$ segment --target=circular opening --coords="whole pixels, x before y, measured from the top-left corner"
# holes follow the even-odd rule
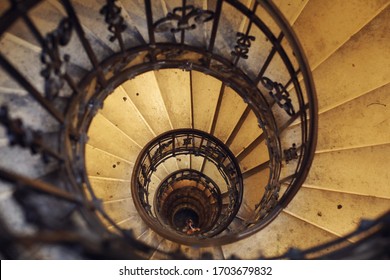
[[[187,228],[194,227],[194,228],[198,227],[199,223],[199,215],[192,209],[186,207],[180,209],[174,214],[173,221],[175,227],[179,229],[187,230]]]
[[[210,178],[203,185],[210,185],[209,181],[215,181],[218,191],[214,193],[207,189],[203,190],[208,199],[204,211],[208,212],[208,216],[197,210],[196,224],[210,237],[215,236],[226,228],[240,208],[244,193],[240,167],[234,156],[240,152],[248,135],[265,133],[258,125],[257,114],[250,113],[249,117],[242,116],[253,110],[233,87],[227,88],[222,96],[221,90],[222,84],[219,78],[195,70],[187,71],[179,71],[175,69],[162,69],[157,71],[147,71],[130,80],[125,80],[108,96],[102,99],[104,105],[93,118],[88,129],[88,142],[85,155],[89,179],[96,196],[102,199],[105,210],[121,228],[131,224],[126,216],[127,210],[137,208],[142,218],[148,225],[156,230],[169,221],[170,226],[176,230],[176,226],[182,228],[186,220],[173,224],[172,217],[168,218],[169,213],[159,213],[154,203],[160,183],[176,171],[193,168]],[[263,188],[248,188],[251,194],[247,200],[247,204],[254,206],[264,193]],[[240,118],[245,119],[244,129],[240,129],[240,135],[229,137],[231,131],[240,126]],[[148,145],[160,136],[160,139],[151,147],[139,162],[138,159]],[[241,166],[244,171],[259,163],[249,161]],[[133,200],[128,199],[128,181],[131,182]],[[170,190],[164,192],[159,201],[164,202],[170,195]],[[265,144],[256,153],[268,155],[267,148]],[[222,98],[223,105],[222,110],[216,110],[218,100]],[[115,182],[115,191],[108,196],[107,191]],[[266,182],[270,177],[267,169],[262,176]],[[210,126],[215,127],[211,133],[207,132]],[[225,206],[222,211],[222,193]],[[204,95],[205,83],[208,90]],[[134,182],[140,186],[134,187]]]
[[[225,144],[213,135],[197,129],[178,129],[168,131],[156,137],[146,145],[137,158],[132,176],[132,189],[133,200],[138,211],[145,222],[158,229],[165,220],[169,220],[172,212],[169,208],[175,207],[175,210],[182,208],[182,202],[191,201],[199,216],[199,227],[206,227],[207,236],[214,236],[223,231],[230,224],[241,205],[243,193],[242,178],[240,167],[233,154]],[[197,160],[202,171],[190,169],[180,169],[169,174],[165,179],[154,185],[154,174],[158,174],[160,168],[171,160],[175,161],[178,156],[189,163]],[[215,196],[221,196],[225,194],[225,207],[223,211],[220,205],[215,204],[219,199]],[[211,178],[204,174],[211,174]],[[157,204],[150,203],[157,200]],[[175,164],[169,166],[175,167]]]
[[[265,187],[271,179],[271,170],[267,167],[259,173],[256,168],[264,166],[263,162],[271,161],[269,140],[267,127],[259,126],[259,115],[265,110],[261,101],[244,102],[240,93],[236,91],[236,87],[226,87],[222,94],[223,79],[194,70],[184,72],[171,68],[141,73],[131,80],[125,80],[108,96],[102,95],[101,104],[105,104],[91,120],[88,130],[88,141],[85,152],[86,165],[92,189],[103,202],[104,210],[120,228],[131,227],[127,214],[128,210],[136,208],[143,220],[156,231],[163,229],[160,217],[173,228],[185,226],[185,220],[173,224],[172,217],[166,220],[167,213],[159,214],[154,201],[161,182],[176,171],[193,168],[209,177],[218,185],[220,201],[208,190],[203,191],[207,195],[209,207],[204,207],[209,217],[198,211],[197,224],[209,238],[218,236],[231,222],[240,209],[242,198],[246,197],[245,205],[249,206],[252,212],[265,193]],[[161,232],[161,235],[177,242],[184,240],[182,235],[174,236],[170,233]],[[161,138],[148,151],[140,161],[139,156],[145,151],[147,146],[157,138]],[[242,171],[247,173],[247,188],[243,189]],[[253,151],[247,156],[241,149],[249,145]],[[164,202],[170,195],[169,189],[159,201]],[[130,180],[133,199],[127,197]],[[261,145],[255,143],[262,137],[267,139]],[[114,192],[106,192],[114,183],[116,187]],[[109,222],[103,221],[109,228],[113,227]],[[221,108],[217,110],[218,101],[221,100]],[[210,89],[204,94],[204,87]],[[224,204],[224,209],[216,203]],[[205,219],[212,222],[204,224]],[[272,151],[277,150],[273,144]],[[240,133],[231,133],[236,130]]]

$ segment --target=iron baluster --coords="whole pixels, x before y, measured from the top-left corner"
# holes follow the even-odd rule
[[[235,126],[232,132],[229,136],[225,143],[228,147],[231,145],[234,139],[237,135],[245,121],[248,117],[251,111],[251,108],[248,106],[247,105],[244,111],[239,120]]]
[[[172,145],[172,154],[174,158],[176,155],[176,147],[175,138],[175,134],[172,134],[172,141],[171,139]]]
[[[149,45],[153,47],[154,45],[155,47],[155,37],[154,32],[155,32],[154,28],[153,19],[152,9],[151,0],[145,0],[145,6],[147,23],[148,29],[149,41]]]
[[[64,78],[66,74],[67,70],[67,66],[70,60],[70,56],[66,54],[61,58],[59,50],[59,46],[66,46],[69,42],[71,38],[72,30],[72,24],[68,17],[61,21],[56,30],[48,34],[45,38],[41,55],[41,62],[47,67],[41,71],[41,75],[45,78],[45,95],[48,100],[52,100],[57,97],[60,91],[64,85]]]
[[[115,42],[113,41],[118,40],[121,51],[121,52],[125,52],[125,48],[123,39],[122,34],[125,30],[127,26],[124,24],[124,20],[122,16],[121,15],[121,7],[116,6],[116,0],[107,0],[106,5],[104,5],[100,11],[101,14],[105,16],[105,20],[108,25],[109,25],[108,29],[113,35],[109,37],[110,42]]]
[[[182,0],[182,6],[181,21],[183,22],[185,20],[186,14],[186,0]],[[187,30],[183,28],[181,31],[181,37],[180,41],[183,46],[185,39],[185,30]]]
[[[257,84],[260,82],[269,66],[274,57],[277,52],[277,48],[274,46],[273,46],[267,58],[259,72],[255,81],[255,84]],[[284,38],[284,34],[282,31],[277,38],[275,44],[280,45],[283,38]]]
[[[80,22],[72,4],[71,4],[70,0],[61,0],[61,2],[65,8],[68,14],[69,18],[73,24],[76,32],[91,63],[94,69],[97,73],[97,75],[99,82],[102,87],[106,87],[107,86],[107,82],[102,70],[100,66],[97,58],[96,55],[93,50],[90,43],[86,37],[84,30]]]
[[[250,154],[251,153],[252,153],[254,149],[264,141],[266,137],[266,135],[267,134],[263,133],[260,135],[253,141],[240,153],[236,156],[237,160],[240,161]]]
[[[253,175],[258,173],[270,167],[271,162],[269,160],[256,166],[248,170],[244,171],[243,170],[243,175],[244,179],[248,178]]]
[[[297,78],[301,71],[300,69],[297,69],[295,72],[294,76],[292,77],[291,78],[285,85],[286,90],[290,85],[294,83],[294,82]]]
[[[214,49],[215,43],[216,38],[222,12],[222,10],[223,0],[218,0],[216,6],[215,13],[215,17],[214,19],[210,37],[210,41],[208,47],[208,53],[212,53]],[[208,56],[205,66],[208,67],[210,66],[210,58]]]
[[[218,120],[219,115],[222,103],[223,96],[225,92],[226,85],[222,83],[218,97],[217,103],[213,117],[212,122],[212,124],[210,130],[210,134],[214,134],[216,125]]]
[[[51,195],[58,198],[74,203],[78,205],[82,205],[86,203],[83,198],[73,193],[68,192],[58,188],[48,183],[27,177],[4,169],[0,167],[0,178],[6,181],[13,183],[17,186],[22,186],[41,193]]]

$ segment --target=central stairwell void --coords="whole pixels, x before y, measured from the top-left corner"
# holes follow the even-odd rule
[[[239,244],[256,247],[250,238],[261,239],[267,229],[301,221],[283,211],[299,192],[308,175],[315,153],[318,125],[317,99],[309,65],[301,46],[288,21],[271,1],[199,0],[120,0],[22,0],[2,1],[0,16],[0,106],[0,139],[7,143],[1,149],[0,169],[2,212],[0,219],[0,252],[6,258],[150,258],[155,259],[178,258],[270,258],[282,252],[278,249],[252,252]],[[286,257],[319,257],[350,245],[351,237],[305,253],[292,249],[293,255]],[[333,240],[334,235],[321,230],[308,238],[306,248]],[[372,230],[355,241],[376,233],[382,219],[364,228]],[[303,234],[310,225],[296,226]]]

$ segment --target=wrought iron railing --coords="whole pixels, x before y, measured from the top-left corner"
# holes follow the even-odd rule
[[[205,205],[201,204],[202,208],[206,209],[205,214],[202,218],[205,220],[205,226],[200,227],[196,234],[205,234],[209,236],[213,228],[223,228],[220,222],[218,225],[218,220],[222,220],[222,216],[227,216],[226,214],[222,215],[222,194],[217,184],[210,178],[204,174],[196,170],[190,169],[181,169],[171,174],[161,182],[154,196],[155,213],[158,220],[161,221],[174,220],[175,212],[171,213],[169,207],[175,199],[168,200],[177,193],[179,194],[179,198],[184,198],[183,204],[176,207],[179,211],[187,207],[187,196],[183,196],[181,193],[181,189],[188,189],[188,193],[192,195],[193,190],[198,190],[203,196],[203,201]],[[196,203],[202,200],[196,199]],[[177,230],[183,231],[181,227]],[[170,226],[174,225],[171,221]],[[199,217],[199,213],[195,213]],[[165,224],[169,224],[166,221]]]
[[[216,138],[202,131],[191,129],[180,129],[167,132],[157,137],[148,143],[140,153],[136,162],[132,177],[132,192],[135,205],[141,216],[148,225],[166,238],[181,243],[186,243],[186,238],[182,236],[177,236],[171,231],[164,232],[160,230],[162,225],[157,218],[158,216],[152,210],[151,202],[155,200],[159,200],[159,191],[150,191],[150,185],[153,174],[163,162],[171,158],[182,155],[189,155],[199,157],[214,164],[224,181],[224,185],[214,186],[212,190],[218,190],[220,199],[224,193],[228,199],[225,203],[224,209],[220,211],[219,216],[211,228],[200,236],[201,240],[198,245],[204,244],[205,237],[211,237],[220,233],[226,229],[237,213],[241,204],[243,193],[243,183],[240,168],[234,156],[228,148],[220,141]],[[199,180],[202,178],[193,170],[191,180]],[[194,245],[196,241],[191,237],[187,243]],[[218,243],[218,239],[209,242]],[[163,189],[163,185],[158,188]],[[173,173],[172,176],[178,173]]]
[[[33,212],[36,218],[42,216],[43,209],[33,209],[24,195],[17,203],[24,209],[26,222],[38,226],[30,236],[18,235],[7,229],[4,235],[11,245],[17,242],[57,242],[61,244],[78,240],[85,242],[82,246],[90,248],[108,240],[120,240],[106,229],[98,215],[114,227],[134,250],[134,254],[126,257],[143,257],[152,249],[137,243],[130,232],[117,225],[105,211],[90,182],[85,167],[85,149],[88,127],[107,96],[120,84],[145,72],[159,69],[178,68],[187,71],[201,71],[222,81],[221,95],[227,86],[233,88],[247,104],[246,113],[253,111],[263,132],[239,157],[244,157],[263,141],[267,144],[270,161],[254,168],[252,172],[269,168],[269,179],[267,185],[258,187],[265,189],[264,195],[253,210],[253,215],[239,235],[226,235],[220,244],[235,241],[253,234],[268,225],[291,200],[297,192],[307,176],[315,151],[317,124],[317,109],[315,92],[308,64],[296,37],[284,18],[270,1],[256,1],[250,6],[231,0],[216,0],[207,10],[183,1],[180,7],[169,7],[167,14],[162,14],[163,9],[150,0],[146,0],[134,17],[132,26],[124,19],[121,1],[107,0],[104,6],[99,8],[102,18],[102,23],[106,25],[108,38],[98,38],[112,47],[110,51],[102,52],[97,49],[97,43],[85,27],[75,1],[70,0],[50,1],[60,16],[46,19],[52,23],[44,26],[36,18],[47,6],[49,1],[31,0],[21,1],[9,0],[0,18],[0,36],[4,43],[9,38],[19,37],[27,42],[31,50],[22,61],[18,60],[19,53],[10,47],[3,47],[0,52],[0,62],[2,74],[1,89],[25,95],[29,105],[17,109],[26,112],[33,106],[43,116],[38,124],[27,119],[19,120],[8,113],[13,111],[15,102],[2,96],[1,122],[5,127],[10,145],[18,145],[42,156],[44,160],[41,169],[48,169],[54,176],[33,175],[7,165],[7,158],[1,157],[0,178],[11,184],[12,189],[26,189],[33,200],[35,192],[70,203],[60,207],[62,216],[72,220],[72,228],[65,222],[62,228],[42,234],[38,218],[30,220]],[[95,242],[87,242],[81,232],[95,232]],[[280,184],[288,185],[285,193],[280,193]],[[38,59],[40,67],[31,67]],[[7,228],[7,214],[3,219]],[[205,246],[215,243],[203,241]]]

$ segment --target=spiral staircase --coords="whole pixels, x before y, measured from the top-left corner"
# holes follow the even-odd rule
[[[388,174],[390,149],[390,55],[390,9],[388,0],[361,1],[313,0],[292,1],[220,0],[119,0],[9,0],[0,2],[0,221],[0,257],[7,259],[185,259],[326,258],[390,258],[390,179]]]

